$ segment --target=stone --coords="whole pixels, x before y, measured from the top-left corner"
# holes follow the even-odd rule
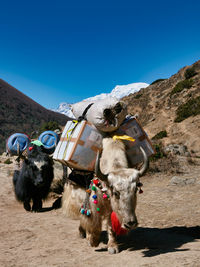
[[[177,185],[182,186],[191,184],[195,184],[196,182],[196,178],[191,177],[187,177],[181,176],[183,177],[177,176],[173,176],[170,182],[170,185]]]
[[[164,149],[164,150],[167,154],[169,152],[173,154],[183,156],[188,156],[186,157],[190,156],[190,154],[187,149],[187,146],[179,144],[171,144],[167,145]]]

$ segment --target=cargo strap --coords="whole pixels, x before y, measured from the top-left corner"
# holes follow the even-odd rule
[[[126,135],[114,135],[112,136],[113,140],[125,140],[135,142],[135,139],[130,136]]]
[[[69,129],[66,133],[67,139],[67,144],[64,152],[64,156],[63,154],[64,158],[65,158],[67,151],[68,146],[71,138],[72,136],[72,134],[78,124],[78,121],[77,120],[73,120],[74,126],[73,124],[73,128]]]
[[[69,138],[69,133],[73,131],[74,130],[78,123],[78,121],[77,120],[73,120],[74,126],[72,129],[68,130],[66,134],[67,134],[67,141]]]
[[[82,115],[78,117],[78,122],[81,122],[83,120],[87,120],[86,117],[87,112],[89,109],[94,103],[90,103],[85,109],[82,114]]]

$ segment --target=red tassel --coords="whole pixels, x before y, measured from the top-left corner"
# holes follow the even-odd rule
[[[112,227],[113,231],[117,234],[115,235],[125,235],[127,232],[127,230],[121,227],[121,225],[119,221],[115,212],[112,212],[111,215],[111,219]]]
[[[99,180],[98,179],[94,179],[93,182],[96,186],[99,184]]]
[[[142,194],[143,192],[143,191],[140,187],[139,194]]]

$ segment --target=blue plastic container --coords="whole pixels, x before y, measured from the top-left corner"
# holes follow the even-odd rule
[[[29,137],[25,134],[21,133],[15,133],[8,138],[6,146],[7,151],[12,155],[18,155],[18,146],[19,148],[19,152],[21,153],[26,149],[28,145],[31,141]]]
[[[45,149],[46,153],[50,154],[53,153],[59,141],[59,137],[58,134],[53,131],[46,131],[39,135],[38,140],[42,142]]]

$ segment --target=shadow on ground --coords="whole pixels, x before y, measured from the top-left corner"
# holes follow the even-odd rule
[[[43,208],[38,211],[40,212],[47,212],[52,211],[52,210],[61,208],[61,197],[60,197],[56,199],[53,203],[51,207],[43,207]]]
[[[190,242],[194,242],[196,239],[200,239],[200,226],[192,227],[180,227],[177,226],[173,227],[160,229],[158,228],[138,228],[132,231],[126,236],[122,236],[118,237],[119,247],[120,251],[127,250],[133,251],[134,250],[143,250],[144,257],[152,257],[157,255],[171,252],[184,251],[189,249],[179,249],[182,245]]]

